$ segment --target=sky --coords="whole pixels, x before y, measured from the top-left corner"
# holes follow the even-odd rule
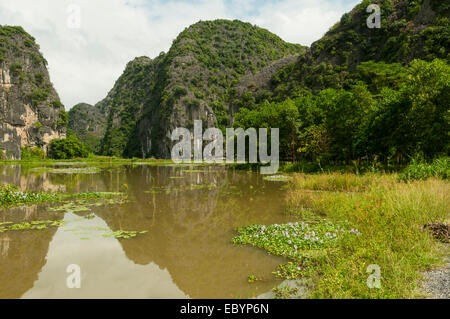
[[[173,0],[169,1],[153,0],[0,0],[0,25],[20,25],[35,38],[48,62],[50,78],[67,110],[76,104],[82,102],[94,104],[103,99],[111,89],[129,61],[140,56],[157,57],[161,51],[167,52],[176,36],[188,26],[201,20],[226,19],[237,19],[263,27],[276,34],[286,41],[309,46],[317,40],[347,12],[360,2],[359,0],[192,0]]]

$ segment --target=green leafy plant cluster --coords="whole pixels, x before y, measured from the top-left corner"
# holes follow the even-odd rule
[[[148,232],[149,231],[129,231],[120,230],[112,232],[112,234],[107,234],[103,236],[108,237],[114,237],[120,239],[128,239],[133,238],[141,234],[144,234]]]
[[[79,140],[72,132],[68,131],[67,138],[63,139],[55,139],[51,141],[50,146],[49,157],[53,159],[61,159],[84,158],[89,155],[89,151],[86,145]]]
[[[11,64],[9,68],[11,73],[11,75],[16,77],[20,75],[23,69],[23,67],[21,63],[19,62],[15,62]]]
[[[434,177],[444,179],[448,179],[450,176],[450,157],[435,158],[431,163],[428,163],[422,159],[414,158],[408,166],[401,172],[400,177],[403,181],[420,180],[425,180],[429,178]]]
[[[8,231],[20,231],[37,230],[41,230],[46,229],[50,227],[59,227],[64,225],[63,221],[42,220],[44,221],[35,221],[18,223],[6,222],[0,222],[0,233]]]
[[[31,103],[33,106],[37,106],[42,102],[46,101],[50,93],[50,89],[48,88],[44,89],[37,89],[27,95],[28,97],[31,101]]]
[[[406,68],[396,64],[368,62],[360,65],[357,71],[347,82],[347,88],[334,89],[330,88],[313,93],[307,90],[299,97],[279,102],[267,102],[242,108],[235,116],[235,126],[244,128],[255,127],[280,127],[280,148],[282,157],[291,160],[304,160],[323,163],[332,162],[345,164],[379,161],[390,165],[406,163],[417,154],[422,154],[427,159],[448,154],[449,148],[449,136],[448,105],[450,105],[450,67],[443,59],[430,62],[415,60]]]
[[[38,203],[52,201],[56,200],[58,197],[53,194],[43,193],[27,192],[21,191],[15,186],[6,184],[4,185],[0,185],[0,205],[12,205],[34,203]]]
[[[298,217],[299,221],[295,223],[279,225],[254,225],[242,228],[238,232],[238,236],[233,239],[234,244],[244,244],[262,248],[269,253],[286,257],[291,260],[279,266],[274,272],[277,277],[299,280],[306,283],[309,288],[308,294],[310,298],[414,298],[426,296],[420,289],[424,271],[439,264],[442,256],[441,246],[424,225],[444,223],[448,225],[448,196],[449,186],[447,181],[434,178],[403,183],[394,175],[374,174],[370,176],[360,176],[353,174],[327,174],[313,175],[295,174],[293,182],[287,193],[287,211],[292,218]],[[370,289],[367,284],[369,265],[378,265],[382,271],[380,289]],[[290,298],[290,294],[283,294],[282,298]]]
[[[310,224],[304,222],[300,222],[278,225],[254,225],[245,227],[238,230],[239,235],[232,240],[233,244],[244,245],[248,244],[256,247],[263,248],[272,254],[280,256],[288,257],[295,260],[299,260],[312,252],[334,247],[337,240],[342,237],[350,234],[355,235],[360,235],[359,231],[355,229],[350,229],[345,223],[339,224],[334,224],[326,221],[322,221],[318,223]]]
[[[46,158],[46,157],[45,153],[43,149],[39,147],[37,147],[31,148],[27,146],[21,149],[21,159],[24,161],[31,161],[42,160]]]

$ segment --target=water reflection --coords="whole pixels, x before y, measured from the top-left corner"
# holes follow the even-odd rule
[[[68,222],[63,228],[35,231],[2,233],[0,245],[0,297],[49,298],[61,297],[74,298],[82,297],[179,298],[246,298],[256,296],[268,291],[278,283],[271,273],[282,260],[250,247],[236,248],[230,242],[237,227],[257,223],[285,223],[282,183],[265,181],[256,173],[231,171],[221,167],[184,168],[176,167],[153,167],[141,165],[107,167],[97,174],[50,174],[17,166],[0,168],[1,181],[18,185],[25,189],[43,189],[44,185],[64,189],[71,192],[98,191],[128,191],[131,200],[128,204],[91,208],[97,218],[89,220],[71,213],[48,213],[46,207],[20,208],[0,211],[1,218],[5,221],[13,221],[45,219],[63,219]],[[127,240],[104,237],[96,233],[95,229],[118,230],[150,230],[147,234]],[[81,266],[83,277],[82,289],[67,289],[66,284],[66,267],[70,264],[77,264]],[[256,275],[265,279],[252,285],[247,282],[248,275]],[[34,209],[35,213],[26,212]]]

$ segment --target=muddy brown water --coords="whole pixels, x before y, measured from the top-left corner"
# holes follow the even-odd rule
[[[288,223],[289,219],[284,213],[285,182],[265,181],[259,173],[230,170],[220,166],[192,167],[133,165],[116,165],[105,167],[96,172],[83,173],[79,171],[69,172],[78,165],[70,164],[65,172],[26,167],[18,165],[0,166],[0,182],[18,185],[22,190],[80,192],[128,192],[130,201],[125,204],[94,207],[88,212],[55,212],[48,209],[58,204],[36,205],[0,210],[0,222],[17,222],[43,220],[65,220],[65,225],[41,230],[0,232],[0,298],[254,298],[265,294],[281,282],[272,275],[278,264],[287,261],[252,247],[236,247],[231,242],[238,227],[254,224]],[[81,270],[81,288],[68,288],[66,282],[69,275],[66,268],[72,264],[79,265]],[[149,230],[146,234],[130,239],[119,239],[101,235],[116,230],[139,231]],[[264,279],[251,284],[247,282],[249,274]],[[91,219],[83,218],[86,214],[95,214]],[[64,169],[64,163],[54,167]]]

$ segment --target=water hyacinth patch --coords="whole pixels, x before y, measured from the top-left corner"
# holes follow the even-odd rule
[[[278,225],[276,224],[267,226],[263,225],[253,225],[242,228],[238,230],[239,235],[231,240],[235,245],[250,245],[264,249],[271,254],[287,257],[295,260],[299,260],[306,255],[309,255],[320,250],[335,247],[337,240],[349,235],[360,235],[359,231],[352,229],[352,231],[348,230],[348,226],[345,222],[337,224],[324,221],[312,224],[300,222]]]
[[[296,262],[297,263],[291,262],[287,262],[289,263],[279,265],[277,269],[274,273],[277,277],[285,279],[296,279],[302,275],[303,270],[302,263]]]
[[[97,206],[119,204],[123,204],[129,201],[126,193],[112,192],[96,192],[76,193],[72,194],[68,193],[47,193],[43,192],[21,191],[17,186],[5,184],[0,186],[0,206],[9,207],[32,204],[36,204],[54,202],[61,202],[65,204],[56,208],[49,208],[50,211],[61,211],[65,210],[80,211],[88,211],[90,206]],[[68,201],[70,199],[74,199],[78,202],[76,203]],[[94,202],[89,202],[93,200],[97,200]]]
[[[45,202],[57,200],[58,196],[53,194],[45,193],[38,193],[32,192],[20,191],[18,187],[11,185],[0,185],[0,204],[5,206],[10,205],[33,203]]]

